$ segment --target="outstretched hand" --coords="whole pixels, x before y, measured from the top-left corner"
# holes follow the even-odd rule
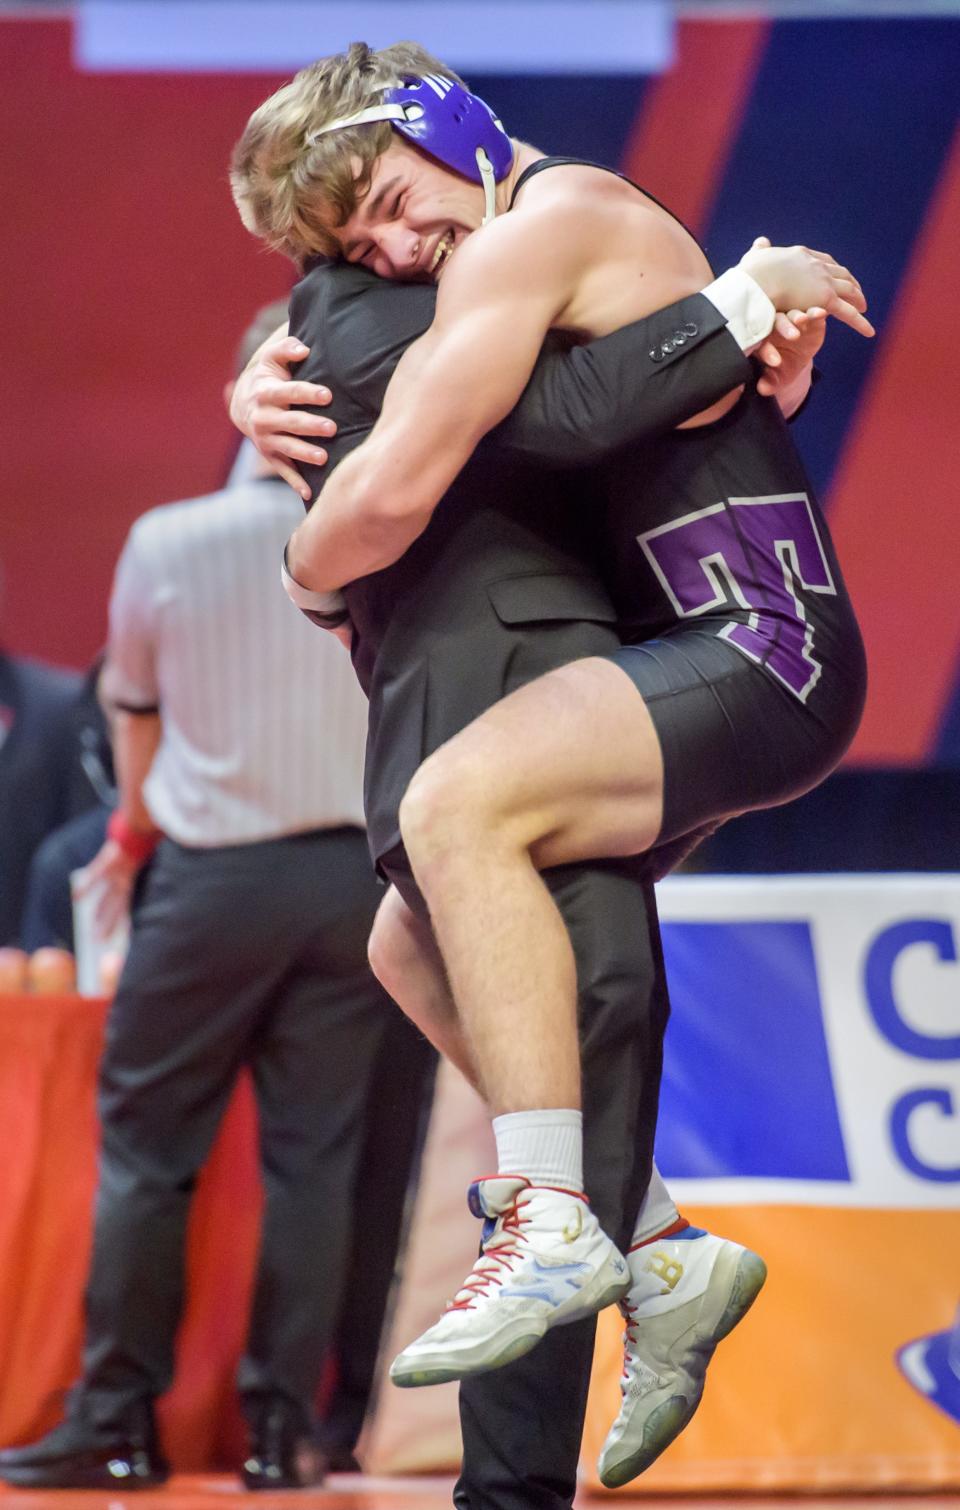
[[[874,327],[865,317],[867,302],[859,283],[852,273],[829,254],[798,245],[786,248],[771,246],[768,237],[758,237],[739,264],[754,278],[779,311],[821,309],[867,338],[875,335]]]
[[[306,438],[313,436],[329,437],[336,433],[336,424],[327,417],[294,407],[299,405],[324,406],[332,400],[330,390],[321,385],[290,379],[290,366],[303,360],[310,350],[294,337],[284,336],[267,342],[237,380],[230,401],[230,419],[253,443],[270,466],[307,502],[311,496],[309,486],[291,462],[300,461],[322,466],[328,459],[326,450]]]

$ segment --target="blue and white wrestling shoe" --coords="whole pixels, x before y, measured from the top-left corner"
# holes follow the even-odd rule
[[[582,1193],[534,1185],[518,1175],[488,1177],[473,1184],[468,1197],[472,1212],[485,1220],[482,1253],[442,1318],[398,1355],[389,1372],[394,1383],[403,1387],[431,1385],[498,1368],[528,1353],[551,1327],[583,1319],[622,1298],[631,1282],[626,1261],[600,1227]]]
[[[917,1339],[900,1348],[897,1354],[897,1363],[905,1378],[934,1405],[960,1424],[960,1310],[959,1308],[952,1328]]]
[[[598,1464],[600,1479],[606,1487],[621,1487],[649,1467],[690,1421],[702,1398],[706,1370],[716,1346],[743,1318],[765,1281],[767,1269],[761,1257],[741,1246],[691,1226],[679,1232],[638,1246],[627,1253],[632,1285],[619,1306],[626,1322],[621,1409],[603,1447]]]

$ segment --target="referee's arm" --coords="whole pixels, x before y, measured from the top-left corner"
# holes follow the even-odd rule
[[[154,591],[142,526],[134,525],[117,565],[110,602],[108,648],[97,691],[110,723],[118,793],[118,811],[131,829],[148,836],[158,831],[143,800],[143,788],[162,736],[162,715],[157,674],[155,632],[153,617]]]

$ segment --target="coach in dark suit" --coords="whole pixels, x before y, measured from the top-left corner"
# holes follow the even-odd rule
[[[346,592],[354,634],[354,663],[371,702],[365,798],[369,837],[377,864],[415,909],[422,908],[400,841],[396,814],[409,779],[426,756],[510,690],[570,660],[608,652],[618,644],[613,609],[595,568],[593,511],[602,506],[592,488],[589,467],[616,447],[679,424],[751,375],[749,364],[710,300],[697,295],[590,346],[564,351],[558,342],[545,352],[518,409],[483,443],[449,491],[426,529],[396,565],[350,585]],[[570,931],[577,957],[584,1089],[585,1183],[600,1222],[622,1245],[627,1240],[649,1176],[660,1074],[660,1047],[668,1009],[649,867],[641,860],[559,868],[548,879]],[[592,1353],[592,1321],[552,1331],[530,1359],[461,1383],[464,1467],[455,1502],[477,1510],[571,1505]],[[364,439],[379,414],[385,388],[399,356],[432,319],[435,289],[381,282],[358,267],[317,265],[299,283],[291,304],[291,331],[313,349],[297,376],[329,384],[339,433],[327,448],[334,464]],[[304,469],[314,490],[325,480],[321,468]]]

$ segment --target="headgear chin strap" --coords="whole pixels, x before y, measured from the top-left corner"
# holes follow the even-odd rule
[[[513,163],[513,148],[509,136],[488,105],[457,82],[439,75],[407,76],[399,86],[386,90],[381,104],[368,107],[351,116],[336,119],[310,134],[308,146],[329,132],[375,121],[388,121],[399,134],[450,168],[483,186],[485,203],[484,225],[496,215],[495,185],[508,175]]]

